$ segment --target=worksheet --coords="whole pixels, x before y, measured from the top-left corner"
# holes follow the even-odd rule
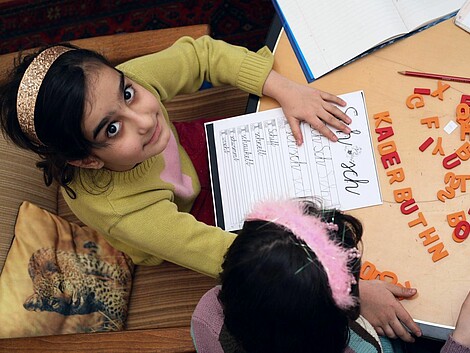
[[[227,230],[241,230],[245,216],[256,201],[272,199],[313,197],[321,201],[324,207],[333,207],[346,210],[376,205],[382,202],[369,128],[364,92],[358,91],[339,96],[347,102],[347,107],[339,107],[352,118],[351,133],[347,134],[334,130],[339,139],[336,143],[330,141],[306,123],[301,124],[304,142],[301,146],[297,145],[285,116],[280,108],[207,123],[206,129],[214,204],[217,226]]]

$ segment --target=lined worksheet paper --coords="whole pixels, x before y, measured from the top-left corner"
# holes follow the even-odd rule
[[[280,108],[218,121],[206,124],[213,191],[217,225],[227,230],[236,230],[241,228],[245,216],[255,202],[260,200],[317,196],[326,207],[334,207],[345,210],[380,204],[381,198],[370,135],[363,91],[359,91],[340,96],[348,103],[347,108],[341,108],[353,119],[351,135],[336,131],[340,141],[333,143],[306,124],[301,125],[305,143],[299,148],[296,144],[289,126]]]

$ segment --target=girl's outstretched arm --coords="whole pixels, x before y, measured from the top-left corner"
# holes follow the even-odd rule
[[[300,122],[304,121],[308,123],[326,137],[332,141],[337,141],[337,136],[325,125],[327,124],[347,134],[350,134],[350,129],[346,124],[351,124],[351,119],[339,109],[336,105],[345,106],[346,103],[338,97],[329,93],[318,90],[311,87],[299,84],[287,78],[272,70],[269,74],[263,87],[263,94],[273,98],[280,104],[291,128],[298,145],[303,144],[303,139],[300,128]]]

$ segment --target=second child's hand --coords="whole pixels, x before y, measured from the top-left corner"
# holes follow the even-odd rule
[[[359,284],[361,308],[361,313],[372,325],[379,335],[386,336],[393,339],[398,337],[407,342],[414,342],[414,336],[419,337],[422,335],[420,328],[413,320],[411,316],[402,305],[397,298],[412,298],[417,292],[415,288],[407,288],[378,280],[361,280]]]

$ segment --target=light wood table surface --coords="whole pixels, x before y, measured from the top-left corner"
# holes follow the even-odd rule
[[[457,244],[452,238],[453,228],[447,223],[447,215],[461,211],[465,212],[466,220],[470,222],[470,179],[466,183],[466,191],[456,190],[455,197],[442,202],[437,199],[437,191],[445,188],[444,177],[448,171],[460,175],[470,175],[470,159],[449,170],[443,167],[442,161],[444,157],[439,154],[432,155],[438,137],[442,137],[442,144],[446,157],[462,145],[459,127],[449,135],[443,129],[450,120],[456,121],[455,110],[463,94],[470,94],[470,84],[447,82],[451,87],[444,92],[442,101],[436,97],[424,96],[425,107],[410,110],[406,105],[406,100],[416,87],[437,90],[437,80],[403,76],[396,72],[405,70],[429,72],[470,77],[470,34],[457,27],[451,19],[371,53],[314,81],[311,86],[337,95],[362,89],[365,94],[371,132],[383,201],[382,205],[351,211],[365,225],[363,261],[371,262],[379,272],[388,271],[395,273],[399,283],[403,284],[407,281],[420,292],[414,299],[401,301],[416,321],[432,324],[422,324],[424,333],[431,337],[444,338],[455,324],[462,303],[470,288],[470,239]],[[307,83],[285,33],[281,32],[275,51],[275,69],[282,74],[300,83]],[[406,215],[400,211],[401,204],[394,200],[394,191],[410,188],[419,210]],[[394,141],[401,163],[384,168],[378,150],[378,144]],[[385,111],[389,112],[392,124],[382,122],[379,127],[392,126],[394,135],[380,142],[376,133],[374,115]],[[428,250],[441,241],[449,255],[435,262]],[[400,167],[404,169],[405,180],[391,184],[386,173]],[[430,128],[421,124],[420,119],[439,116],[440,128]],[[440,238],[426,246],[420,234],[433,226],[436,230],[429,235]],[[261,98],[258,110],[264,110],[279,106],[270,98]],[[419,218],[419,211],[426,218],[427,226],[420,223],[410,228],[409,223]],[[423,152],[419,151],[419,147],[430,136],[436,141]]]

